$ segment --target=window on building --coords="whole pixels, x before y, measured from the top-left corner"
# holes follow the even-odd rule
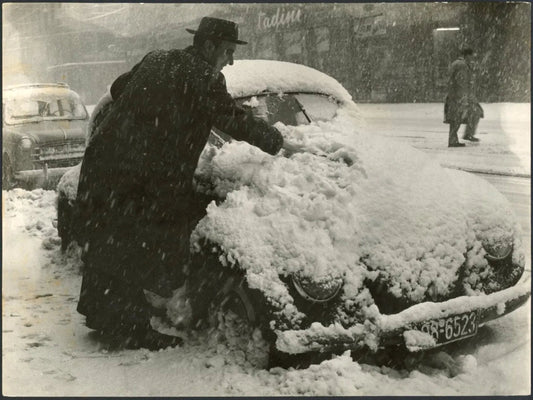
[[[319,53],[322,52],[328,52],[330,48],[330,38],[329,29],[326,27],[315,28],[316,48]]]

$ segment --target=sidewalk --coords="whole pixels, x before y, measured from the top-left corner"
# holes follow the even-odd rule
[[[478,144],[462,140],[464,124],[459,131],[459,139],[467,145],[463,148],[447,148],[448,125],[443,123],[443,103],[438,103],[410,104],[357,104],[367,122],[369,132],[404,141],[425,152],[433,155],[444,166],[473,172],[515,176],[531,178],[531,157],[530,150],[531,138],[530,103],[502,103],[482,104],[486,115],[480,122],[477,130]]]

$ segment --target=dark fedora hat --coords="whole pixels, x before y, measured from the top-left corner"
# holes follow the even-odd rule
[[[471,47],[463,46],[460,51],[463,56],[466,56],[474,54],[474,51],[472,47]]]
[[[227,20],[210,17],[203,17],[200,22],[198,29],[196,30],[186,28],[187,31],[196,35],[202,35],[239,44],[247,44],[247,42],[238,39],[238,28],[237,24],[231,21]]]

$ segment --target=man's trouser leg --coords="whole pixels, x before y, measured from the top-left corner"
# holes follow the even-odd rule
[[[82,283],[77,311],[86,316],[86,323],[87,327],[113,335],[129,336],[137,334],[141,335],[151,329],[150,322],[154,309],[147,301],[142,286],[137,282],[131,281],[116,267],[121,264],[134,268],[132,260],[123,260],[119,253],[123,255],[124,251],[119,252],[117,248],[106,246],[98,241],[92,241],[88,250],[83,257],[84,266]],[[141,259],[140,254],[134,253],[134,255]],[[122,268],[126,272],[126,267]]]
[[[86,325],[90,328],[113,335],[129,336],[137,333],[141,334],[150,329],[150,318],[152,314],[152,308],[146,300],[143,290],[138,286],[109,275],[103,271],[94,269],[84,271],[80,299],[77,311],[86,316]]]
[[[471,112],[468,118],[466,126],[464,138],[472,138],[475,136],[477,128],[480,118],[477,112]]]
[[[458,135],[458,131],[460,127],[461,123],[459,122],[450,122],[449,127],[449,136],[448,145],[452,145],[458,143],[459,143]]]

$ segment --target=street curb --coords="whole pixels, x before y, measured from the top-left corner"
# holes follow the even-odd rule
[[[531,179],[531,174],[523,173],[504,172],[500,171],[495,171],[487,170],[472,168],[453,166],[454,165],[441,164],[442,167],[446,168],[459,170],[472,173],[484,174],[489,175],[493,175],[504,176]]]

